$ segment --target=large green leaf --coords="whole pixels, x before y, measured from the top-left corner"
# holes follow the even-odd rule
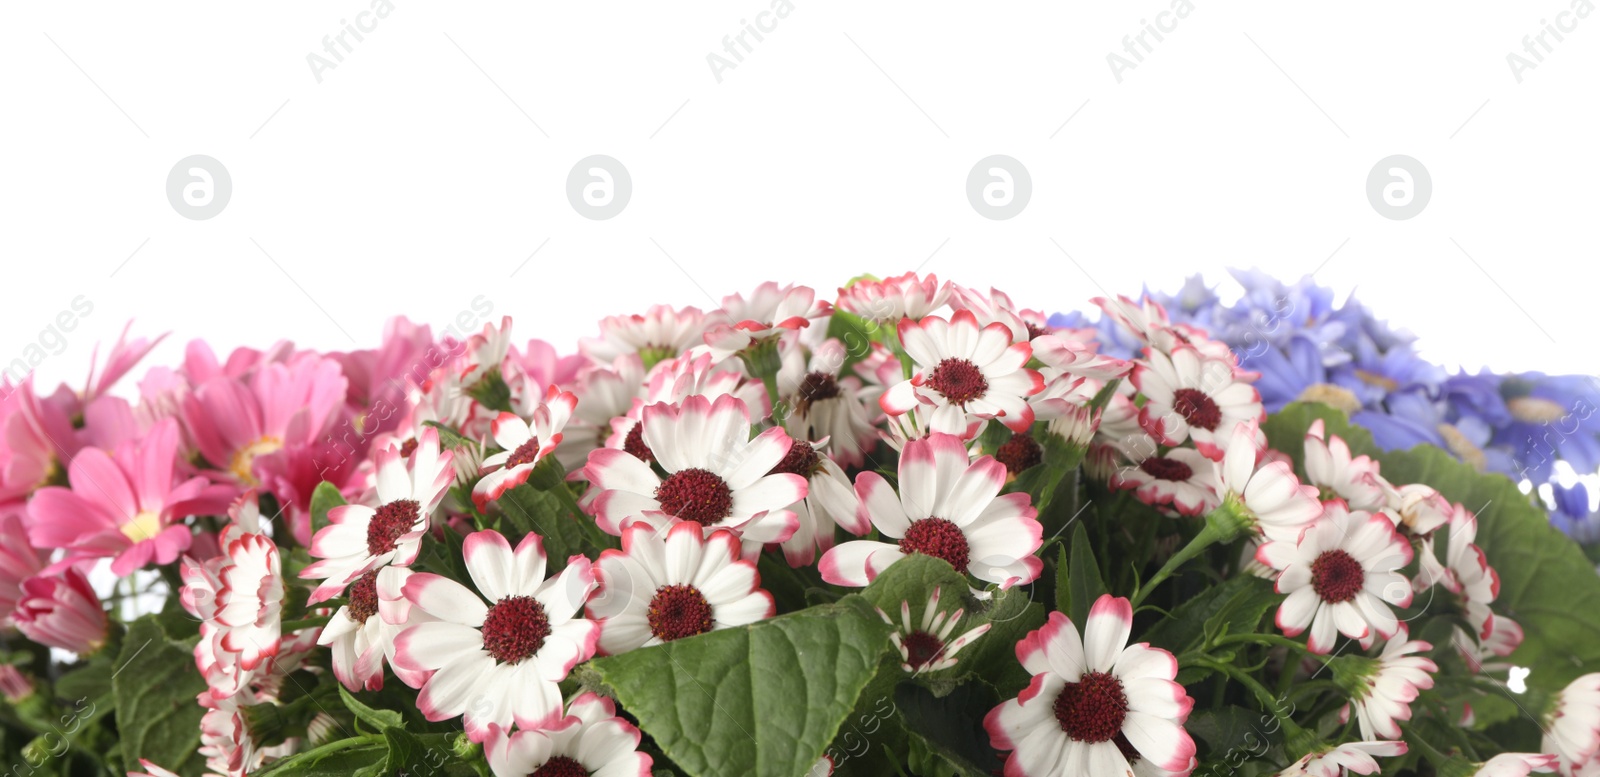
[[[1001,698],[992,687],[981,681],[965,683],[947,696],[935,697],[928,689],[909,682],[901,683],[896,690],[895,704],[905,719],[907,730],[930,750],[940,756],[962,777],[983,777],[1000,772],[1003,762],[991,745],[989,737],[983,727],[984,716],[1001,702]]]
[[[1140,638],[1177,655],[1199,645],[1207,635],[1233,634],[1254,632],[1263,615],[1284,597],[1275,592],[1270,581],[1250,575],[1239,575],[1223,583],[1209,588],[1174,610],[1172,616],[1161,620]]]
[[[1088,613],[1097,599],[1108,592],[1102,580],[1098,562],[1089,541],[1085,525],[1080,522],[1074,529],[1068,575],[1069,595],[1067,600],[1069,609],[1064,611],[1080,629],[1086,624]]]
[[[1600,575],[1577,545],[1549,523],[1545,510],[1504,475],[1479,473],[1438,448],[1419,446],[1409,451],[1379,452],[1366,431],[1350,425],[1339,412],[1320,405],[1292,404],[1268,421],[1268,440],[1300,461],[1303,431],[1317,418],[1323,418],[1329,432],[1345,439],[1354,453],[1371,455],[1381,463],[1381,473],[1394,484],[1425,483],[1476,513],[1478,520],[1477,542],[1501,579],[1501,592],[1492,609],[1513,618],[1524,628],[1526,639],[1509,661],[1531,669],[1528,686],[1553,691],[1585,672],[1600,671]]]
[[[569,557],[573,555],[581,555],[591,551],[584,530],[566,510],[560,499],[548,492],[538,490],[524,483],[504,493],[495,503],[503,513],[506,519],[520,534],[537,533],[542,537],[551,575],[564,568]]]
[[[111,679],[123,763],[133,765],[140,758],[148,759],[180,774],[199,774],[202,770],[202,760],[196,751],[200,743],[198,727],[204,711],[194,700],[206,687],[205,681],[195,669],[191,644],[170,640],[152,614],[130,623]]]
[[[889,627],[860,595],[851,595],[834,604],[818,606],[786,616],[594,660],[591,668],[625,709],[637,717],[640,726],[689,777],[793,777],[807,772],[834,738],[889,647]]]
[[[310,507],[312,530],[317,531],[329,525],[328,513],[333,507],[342,506],[347,504],[337,486],[330,482],[324,481],[315,486],[310,502]]]

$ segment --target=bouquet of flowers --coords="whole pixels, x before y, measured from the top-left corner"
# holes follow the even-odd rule
[[[570,355],[536,339],[516,347],[509,317],[462,340],[397,318],[376,350],[328,354],[281,345],[218,356],[196,340],[179,366],[150,368],[132,401],[110,392],[155,343],[123,337],[82,391],[6,384],[0,410],[0,751],[21,775],[490,776],[1088,775],[1600,774],[1600,575],[1516,482],[1479,471],[1438,446],[1385,451],[1331,391],[1264,402],[1266,378],[1237,349],[1152,299],[1097,299],[1101,324],[1019,308],[1005,295],[909,274],[850,281],[830,302],[806,287],[767,283],[710,311],[662,306],[609,318]]]

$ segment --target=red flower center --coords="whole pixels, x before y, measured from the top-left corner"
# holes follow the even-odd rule
[[[966,537],[956,525],[946,519],[931,517],[913,521],[899,545],[904,553],[919,553],[943,559],[951,564],[958,572],[966,573],[969,562],[969,544]]]
[[[643,422],[637,422],[630,430],[625,437],[623,447],[625,452],[647,463],[655,462],[654,454],[642,438]]]
[[[995,459],[1006,467],[1008,474],[1014,475],[1039,463],[1042,459],[1042,449],[1038,442],[1027,433],[1015,433],[995,451]]]
[[[663,512],[683,520],[709,525],[716,523],[729,515],[732,504],[731,490],[722,478],[711,472],[696,468],[688,468],[672,474],[655,490],[655,497],[661,505]]]
[[[1051,334],[1054,331],[1047,327],[1042,327],[1030,322],[1024,322],[1027,328],[1030,341],[1044,335]]]
[[[418,445],[418,441],[414,436],[406,440],[400,447],[399,451],[401,458],[409,458],[416,449]]]
[[[1173,408],[1192,426],[1214,432],[1221,422],[1221,412],[1214,400],[1202,391],[1191,388],[1181,388],[1174,392]]]
[[[556,756],[548,760],[527,777],[590,777],[591,773],[575,760],[567,756]]]
[[[1337,603],[1352,601],[1363,588],[1365,581],[1365,572],[1360,563],[1344,550],[1334,549],[1322,553],[1312,564],[1312,581],[1314,590],[1324,602]]]
[[[938,659],[945,649],[943,641],[928,632],[917,630],[906,636],[903,643],[907,654],[906,663],[916,670],[920,670],[926,665]]]
[[[537,438],[531,438],[514,450],[503,466],[508,469],[534,462],[539,457],[541,445]]]
[[[1069,683],[1064,686],[1054,704],[1055,715],[1064,732],[1074,740],[1087,743],[1109,742],[1119,735],[1128,710],[1127,698],[1120,680],[1114,676],[1100,672],[1090,672],[1083,675],[1077,683]]]
[[[378,599],[376,589],[377,569],[364,574],[351,584],[348,594],[348,617],[358,623],[365,623],[378,609]]]
[[[953,404],[962,405],[983,397],[989,386],[980,369],[969,360],[956,358],[946,358],[938,364],[927,380],[927,385],[938,391]]]
[[[671,641],[708,632],[713,626],[712,609],[703,594],[695,586],[684,584],[676,584],[659,587],[648,608],[647,617],[652,633],[663,641]]]
[[[778,474],[783,473],[796,474],[808,479],[820,468],[822,457],[808,441],[796,439],[792,443],[790,450],[785,456],[768,474]]]
[[[1192,468],[1183,462],[1175,459],[1158,456],[1145,459],[1139,464],[1140,469],[1155,478],[1168,481],[1187,481],[1193,474]]]
[[[414,530],[421,516],[419,502],[412,500],[396,500],[380,506],[369,523],[367,534],[367,546],[369,554],[375,556],[394,551],[399,538]]]
[[[511,596],[502,599],[489,608],[482,627],[484,649],[500,663],[515,664],[535,655],[552,631],[548,617],[542,605],[531,596]]]
[[[841,393],[837,379],[832,375],[818,371],[807,373],[797,392],[796,410],[803,414],[808,413],[812,403],[819,401],[838,397]]]

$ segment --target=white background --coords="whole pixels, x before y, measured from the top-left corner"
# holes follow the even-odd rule
[[[479,294],[516,319],[519,337],[540,336],[566,350],[603,315],[637,311],[654,302],[702,306],[766,279],[805,282],[827,293],[855,274],[919,269],[973,285],[1002,287],[1028,307],[1069,310],[1104,292],[1174,289],[1193,271],[1226,283],[1224,268],[1262,266],[1289,280],[1310,273],[1421,335],[1425,355],[1451,366],[1600,373],[1594,342],[1599,12],[1582,21],[1518,84],[1506,59],[1571,3],[1350,3],[1341,6],[1202,1],[1118,84],[1106,60],[1171,2],[950,4],[797,3],[719,84],[706,60],[771,2],[420,4],[403,0],[318,83],[306,59],[371,0],[311,3],[8,4],[0,29],[3,288],[0,364],[15,358],[79,294],[95,308],[38,371],[41,382],[81,381],[93,343],[112,340],[129,317],[139,333],[174,333],[153,360],[175,362],[188,338],[205,337],[222,349],[283,339],[321,349],[374,346],[385,318],[399,312],[442,329]],[[982,219],[965,199],[967,171],[988,154],[1009,154],[1029,166],[1034,190],[1027,209],[1007,222]],[[566,201],[565,178],[577,159],[605,153],[628,165],[635,190],[627,209],[610,221],[585,220]],[[1398,152],[1422,160],[1433,176],[1433,199],[1417,218],[1391,222],[1368,205],[1364,181],[1377,160]],[[180,218],[165,197],[167,172],[189,154],[210,154],[231,171],[233,196],[223,213],[205,222]]]

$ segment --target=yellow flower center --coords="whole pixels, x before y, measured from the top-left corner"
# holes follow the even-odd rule
[[[1550,400],[1529,396],[1524,396],[1508,400],[1506,404],[1510,412],[1517,420],[1530,423],[1539,423],[1548,424],[1561,420],[1565,414],[1565,410],[1562,405]]]
[[[1297,401],[1322,403],[1339,410],[1347,416],[1361,409],[1361,403],[1354,393],[1343,387],[1334,384],[1318,383],[1309,386],[1297,397]]]
[[[253,462],[259,456],[272,453],[282,449],[283,445],[281,438],[269,436],[264,436],[249,444],[234,453],[229,468],[241,481],[253,487],[260,484],[253,474]]]
[[[1447,448],[1455,455],[1481,473],[1486,467],[1486,458],[1484,452],[1469,440],[1453,425],[1446,423],[1440,423],[1437,428],[1446,443]]]
[[[162,529],[159,512],[146,510],[139,513],[131,520],[121,526],[121,531],[127,538],[136,543],[154,538]]]
[[[1357,368],[1354,372],[1358,378],[1368,385],[1376,386],[1392,392],[1397,390],[1399,386],[1398,382],[1386,376]]]

